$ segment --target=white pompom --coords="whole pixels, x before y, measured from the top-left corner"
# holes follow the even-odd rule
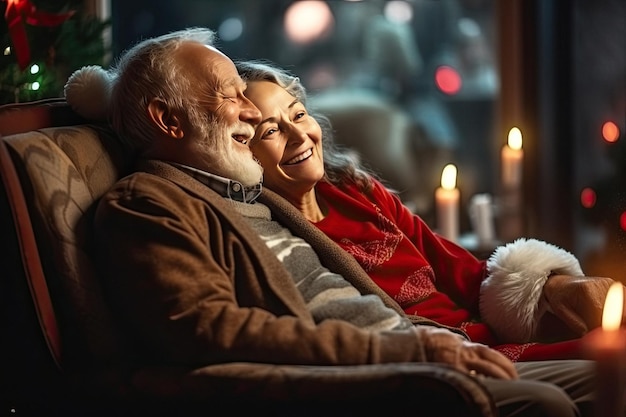
[[[107,119],[109,108],[111,88],[113,83],[113,77],[110,73],[99,66],[94,65],[84,67],[75,71],[69,78],[64,88],[65,98],[74,111],[87,119],[103,121]]]

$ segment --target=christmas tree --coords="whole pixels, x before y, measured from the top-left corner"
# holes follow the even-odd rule
[[[62,97],[64,84],[73,71],[85,65],[106,65],[105,58],[108,52],[103,35],[111,22],[101,20],[87,9],[88,2],[81,0],[0,0],[4,18],[0,24],[0,104],[29,101],[55,97]]]

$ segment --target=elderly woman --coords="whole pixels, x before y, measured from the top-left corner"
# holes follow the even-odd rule
[[[424,316],[443,324],[461,329],[474,341],[490,345],[515,361],[558,359],[582,357],[580,338],[600,324],[603,300],[613,280],[609,278],[584,276],[578,261],[572,254],[551,244],[534,239],[521,239],[496,249],[489,260],[479,260],[462,247],[433,232],[420,217],[414,214],[373,175],[358,165],[332,143],[330,124],[325,117],[309,113],[306,104],[306,91],[297,77],[266,62],[251,61],[237,63],[238,70],[247,83],[245,94],[261,111],[262,117],[250,146],[264,170],[264,186],[283,196],[303,213],[305,217],[353,256],[375,282],[399,303],[406,313]]]

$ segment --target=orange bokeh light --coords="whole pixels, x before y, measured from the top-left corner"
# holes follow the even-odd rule
[[[602,129],[602,137],[608,142],[615,142],[618,140],[620,133],[619,127],[612,121],[608,121],[603,124]]]

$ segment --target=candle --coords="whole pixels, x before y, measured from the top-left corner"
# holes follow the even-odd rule
[[[441,180],[441,187],[437,188],[435,196],[436,208],[436,213],[437,227],[439,234],[450,240],[455,241],[458,239],[459,227],[459,201],[460,193],[456,185],[457,167],[452,164],[447,164],[443,170]]]
[[[472,226],[475,233],[480,247],[488,247],[495,239],[495,229],[493,220],[492,199],[490,194],[475,194],[470,200],[469,205],[469,215]]]
[[[610,287],[606,297],[602,319],[602,328],[594,331],[585,338],[585,347],[591,358],[595,360],[596,366],[596,380],[595,415],[599,417],[611,417],[624,416],[624,393],[626,354],[626,332],[621,326],[623,310],[624,289],[622,283],[616,282]]]
[[[520,187],[522,180],[522,164],[523,160],[522,139],[522,135],[520,129],[514,126],[509,132],[508,137],[508,143],[502,148],[501,155],[502,183],[505,189],[512,189]]]

